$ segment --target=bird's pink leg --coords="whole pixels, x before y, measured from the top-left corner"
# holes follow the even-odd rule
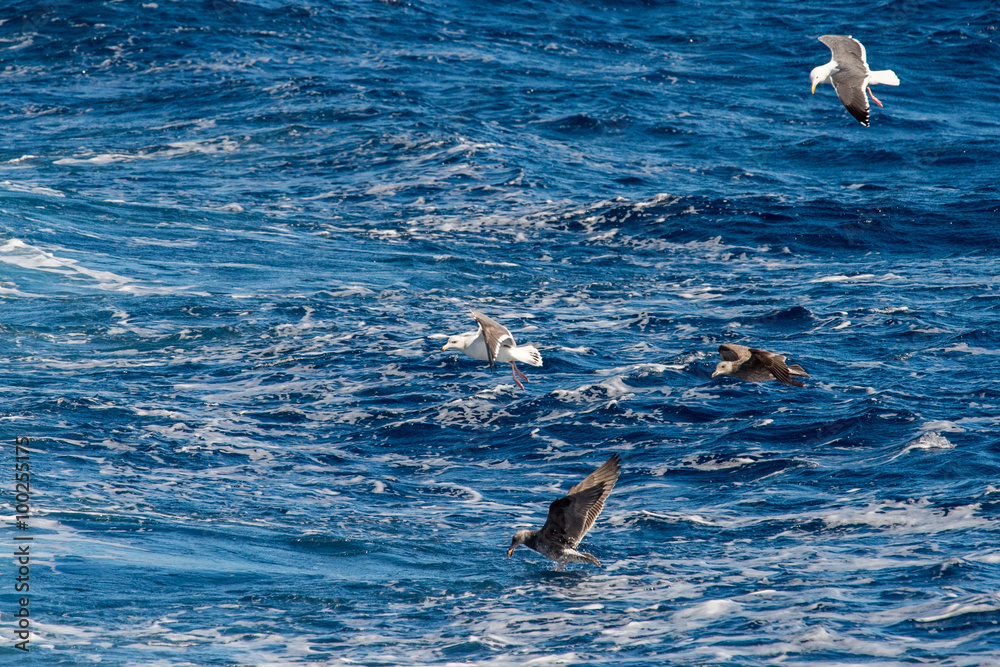
[[[555,571],[560,571],[566,564],[566,562],[562,562],[564,563],[560,563],[556,568]]]
[[[512,375],[515,382],[521,389],[524,389],[524,387],[520,380],[517,377],[512,370]]]
[[[520,371],[516,366],[516,363],[512,361],[511,364],[513,370],[526,382],[528,382],[528,378],[522,373]]]
[[[878,106],[883,107],[883,105],[875,96],[872,92],[871,88],[869,86],[867,89],[868,94],[871,96],[873,102],[875,102]]]

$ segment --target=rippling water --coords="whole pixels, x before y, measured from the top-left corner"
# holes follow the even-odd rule
[[[657,3],[404,3],[156,2],[7,2],[0,13],[3,144],[0,148],[0,441],[8,444],[1,475],[11,485],[15,436],[32,437],[32,640],[34,664],[208,665],[313,663],[378,665],[659,664],[989,664],[1000,662],[999,340],[1000,14],[994,3],[879,2]],[[613,452],[623,454],[623,475],[583,547],[604,563],[561,571],[530,550],[503,556],[514,530],[542,524],[547,506]],[[817,35],[850,33],[865,43],[872,67],[895,69],[903,85],[881,88],[870,129],[855,123],[827,84],[810,96],[808,72],[830,57]],[[445,336],[474,328],[469,308],[485,311],[544,355],[521,391],[508,372],[440,349]],[[709,378],[723,341],[783,351],[812,375],[804,389]],[[0,565],[0,653],[14,660],[15,565],[9,557]],[[15,532],[12,486],[4,488],[8,545]]]

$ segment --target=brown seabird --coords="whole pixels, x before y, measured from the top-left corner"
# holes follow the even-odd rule
[[[587,553],[576,551],[576,547],[591,527],[603,508],[604,502],[612,491],[620,473],[620,456],[614,453],[607,461],[578,484],[571,488],[568,494],[550,504],[547,520],[540,530],[520,530],[514,534],[507,553],[508,559],[517,547],[523,544],[544,556],[558,563],[557,572],[568,563],[588,563],[600,566],[598,559]]]
[[[895,73],[891,70],[871,71],[867,63],[865,47],[857,40],[848,35],[824,35],[817,38],[831,49],[832,57],[827,64],[814,68],[810,75],[813,94],[818,84],[829,81],[847,110],[865,127],[869,127],[869,105],[866,92],[877,105],[883,106],[871,91],[870,86],[877,84],[897,86],[901,84]]]
[[[488,361],[491,371],[495,362],[510,363],[514,380],[520,388],[524,388],[517,375],[519,375],[525,382],[529,380],[516,367],[516,360],[535,366],[542,366],[542,359],[538,350],[532,345],[518,346],[507,328],[477,310],[470,310],[479,326],[478,331],[459,335],[451,336],[441,350],[457,349],[474,359]]]
[[[719,348],[719,353],[723,361],[719,362],[712,376],[727,375],[753,382],[762,382],[777,379],[781,384],[805,387],[802,383],[791,378],[794,377],[811,377],[797,364],[787,366],[783,355],[735,344],[722,344]]]

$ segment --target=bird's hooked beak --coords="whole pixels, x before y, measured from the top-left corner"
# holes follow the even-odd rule
[[[711,377],[713,377],[713,378],[719,375],[720,373],[720,371],[716,370],[712,373]]]
[[[817,81],[813,81],[812,84],[811,92],[814,94],[815,93],[815,89],[817,86],[819,82]]]
[[[507,550],[507,557],[509,558],[511,557],[515,547],[512,547]]]
[[[445,351],[451,348],[451,343],[449,342],[443,345],[441,349],[443,350],[441,351]]]

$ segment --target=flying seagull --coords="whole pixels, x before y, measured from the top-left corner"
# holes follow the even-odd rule
[[[508,559],[517,547],[523,544],[544,556],[558,563],[557,572],[568,563],[588,563],[600,566],[598,559],[591,555],[575,549],[591,527],[601,511],[619,476],[620,470],[620,456],[614,453],[609,459],[581,482],[570,489],[568,494],[550,504],[547,520],[540,530],[520,530],[514,534],[507,555]]]
[[[806,386],[792,377],[810,377],[802,367],[796,364],[787,366],[783,355],[735,344],[722,344],[719,348],[719,354],[723,361],[719,362],[712,376],[727,375],[753,382],[762,382],[777,379],[781,384],[802,387]]]
[[[901,83],[895,73],[890,70],[871,71],[867,64],[865,47],[857,40],[848,35],[824,35],[817,38],[831,49],[832,57],[827,64],[814,68],[810,75],[813,94],[818,84],[830,81],[840,99],[851,115],[863,125],[869,127],[869,105],[866,92],[877,105],[883,106],[871,91],[870,86],[877,84],[897,86]]]
[[[542,359],[538,350],[532,345],[517,346],[512,335],[506,327],[476,310],[470,312],[479,325],[479,331],[451,336],[441,350],[455,349],[460,350],[470,357],[482,361],[488,361],[491,371],[495,362],[510,363],[514,380],[520,388],[524,388],[517,375],[527,382],[527,378],[516,366],[516,360],[535,366],[542,366]]]

